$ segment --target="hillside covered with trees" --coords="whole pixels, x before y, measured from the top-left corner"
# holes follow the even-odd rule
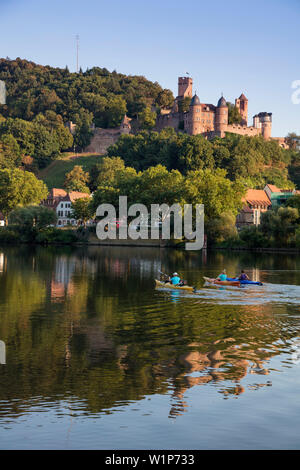
[[[32,121],[40,113],[44,114],[48,111],[52,111],[61,116],[64,121],[72,120],[76,122],[79,116],[85,113],[91,113],[93,121],[97,127],[114,127],[119,125],[126,112],[129,117],[135,117],[153,104],[159,108],[172,105],[174,98],[170,90],[162,88],[157,82],[153,83],[142,76],[129,76],[115,72],[110,72],[104,68],[96,67],[75,73],[71,73],[67,67],[63,69],[39,65],[29,61],[18,58],[16,60],[0,59],[0,80],[5,80],[7,91],[7,105],[1,113],[6,117],[19,118]]]
[[[38,204],[52,187],[63,187],[68,191],[74,190],[93,193],[91,208],[86,204],[77,206],[78,219],[84,221],[95,214],[95,205],[105,202],[117,202],[119,195],[127,195],[131,202],[201,203],[205,203],[207,232],[216,241],[236,236],[235,217],[241,207],[241,199],[248,188],[261,188],[268,183],[286,189],[300,187],[300,137],[291,133],[288,139],[289,149],[282,149],[276,141],[267,141],[260,137],[251,137],[227,134],[225,138],[206,139],[200,135],[192,136],[167,127],[160,132],[151,130],[157,112],[163,107],[170,107],[175,99],[170,91],[140,76],[128,76],[97,67],[74,74],[68,70],[38,65],[25,60],[0,59],[0,79],[5,81],[7,89],[7,104],[0,107],[0,168],[2,185],[0,189],[0,211],[14,222],[24,219],[29,228],[29,239],[38,219],[47,220],[45,213],[38,214],[31,207],[26,217],[22,211],[14,214],[14,210],[23,206]],[[129,117],[137,118],[143,130],[127,135],[122,135],[116,143],[108,148],[106,156],[87,155],[76,158],[67,152],[75,146],[83,148],[88,144],[92,123],[100,127],[114,127],[119,125],[126,112]],[[297,206],[294,211],[277,213],[275,219],[265,220],[261,230],[286,217],[291,218],[294,232],[290,243],[296,243],[296,231],[300,225]],[[260,239],[265,241],[264,232],[248,233],[246,239],[253,239],[257,245]],[[76,131],[73,137],[65,125],[70,120],[76,123]],[[234,123],[240,117],[235,114],[236,108],[231,105],[231,119]],[[283,240],[274,230],[274,243]]]
[[[159,164],[163,165],[170,170],[175,169],[185,174],[189,171],[194,171],[207,168],[213,170],[219,168],[226,170],[228,178],[233,181],[239,178],[244,180],[246,187],[260,188],[267,183],[273,184],[283,188],[293,188],[297,182],[293,177],[297,175],[295,171],[295,165],[299,164],[300,158],[299,149],[295,147],[288,150],[280,147],[276,141],[266,141],[261,136],[255,137],[239,136],[235,134],[227,134],[225,138],[214,138],[211,142],[200,135],[192,136],[181,133],[176,133],[171,127],[159,132],[141,132],[136,135],[122,135],[116,144],[108,148],[108,156],[117,156],[122,158],[127,166],[131,166],[138,170],[144,170],[151,166]]]

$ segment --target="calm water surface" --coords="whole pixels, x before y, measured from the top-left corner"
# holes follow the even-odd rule
[[[93,247],[80,249],[64,248],[0,248],[0,339],[6,344],[6,364],[0,365],[0,449],[300,449],[300,257],[295,255],[207,253],[190,253],[150,248]],[[223,288],[204,286],[203,276],[216,276],[225,267],[232,277],[242,268],[247,270],[253,279],[263,281],[264,286],[230,287]],[[153,288],[159,270],[166,272],[179,271],[198,291],[194,294]]]

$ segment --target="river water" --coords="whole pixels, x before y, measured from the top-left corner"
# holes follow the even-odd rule
[[[0,339],[5,345],[5,364],[0,364],[0,449],[300,449],[300,257],[296,255],[211,252],[196,253],[154,248],[97,247],[81,248],[59,247],[47,248],[22,246],[0,248]],[[231,277],[244,268],[252,278],[263,282],[264,286],[228,287],[212,287],[204,284],[203,276],[214,277],[225,268]],[[170,272],[176,271],[197,289],[194,294],[154,288],[154,281],[159,271]]]

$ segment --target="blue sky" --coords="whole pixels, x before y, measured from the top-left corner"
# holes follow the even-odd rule
[[[75,36],[79,33],[80,39],[79,62],[83,69],[98,66],[130,75],[140,74],[177,93],[177,77],[188,71],[194,79],[194,87],[202,102],[216,103],[222,92],[227,100],[232,101],[243,92],[249,100],[249,120],[252,125],[252,116],[261,111],[273,112],[273,136],[282,136],[291,131],[300,132],[300,106],[292,103],[292,82],[300,79],[300,0],[187,0],[110,0],[81,0],[0,0],[0,57],[23,58],[42,64],[63,67],[67,65],[72,72],[76,70],[76,57]]]

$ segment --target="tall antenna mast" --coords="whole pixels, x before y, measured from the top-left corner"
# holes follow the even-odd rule
[[[76,71],[78,74],[79,70],[79,36],[77,33],[76,38]]]

